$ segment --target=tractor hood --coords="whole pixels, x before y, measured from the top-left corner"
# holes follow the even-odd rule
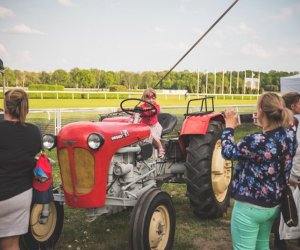
[[[150,127],[144,124],[136,124],[121,122],[75,122],[64,126],[60,131],[57,137],[57,148],[60,170],[66,203],[71,207],[90,208],[101,207],[105,205],[108,171],[112,157],[121,148],[130,145],[147,138],[150,136]],[[101,135],[103,139],[102,144],[99,149],[91,149],[87,142],[88,138],[92,133]]]
[[[92,133],[97,133],[101,135],[104,139],[104,145],[100,149],[109,146],[109,151],[113,154],[120,148],[129,145],[147,138],[150,136],[150,129],[148,125],[142,124],[136,124],[121,122],[75,122],[67,125],[63,127],[60,131],[58,135],[58,147],[63,147],[71,145],[78,147],[87,147],[87,140],[88,136]]]

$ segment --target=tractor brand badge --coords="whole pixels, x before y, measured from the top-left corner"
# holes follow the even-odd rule
[[[70,147],[74,145],[76,142],[77,141],[63,141],[64,144]]]
[[[129,136],[129,134],[127,130],[122,130],[120,133],[120,134],[113,136],[111,138],[112,141],[115,140],[121,139]]]

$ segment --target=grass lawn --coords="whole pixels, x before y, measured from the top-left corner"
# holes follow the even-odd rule
[[[119,107],[120,103],[123,99],[106,99],[108,100],[102,99],[30,99],[29,102],[30,109],[40,109],[63,108],[90,108],[97,107],[95,108],[104,107]],[[177,96],[172,96],[167,99],[160,96],[156,101],[162,106],[186,106],[188,101],[183,98],[179,100]],[[215,106],[232,105],[242,105],[255,104],[257,100],[243,100],[239,99],[239,100],[233,99],[235,100],[229,99],[215,99]],[[3,108],[3,101],[0,101],[0,108]]]

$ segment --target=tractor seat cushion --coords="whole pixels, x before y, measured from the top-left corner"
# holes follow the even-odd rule
[[[162,136],[171,132],[172,132],[175,127],[177,123],[177,117],[174,115],[167,113],[159,113],[158,116],[158,120],[162,127],[162,132],[161,136]]]

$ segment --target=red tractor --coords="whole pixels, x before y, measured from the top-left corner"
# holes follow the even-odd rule
[[[139,118],[149,111],[141,108],[139,104],[146,101],[132,98],[122,101],[120,106],[123,112],[130,114],[123,116],[111,114],[98,122],[83,121],[71,123],[64,126],[56,136],[47,134],[43,137],[44,147],[48,149],[57,148],[57,154],[61,177],[61,185],[54,188],[54,202],[44,205],[33,204],[31,213],[29,233],[22,238],[22,248],[32,250],[53,247],[61,233],[63,222],[63,202],[71,207],[85,209],[87,221],[92,221],[102,214],[113,214],[133,206],[130,223],[130,237],[129,241],[130,249],[138,250],[149,249],[172,249],[175,231],[175,212],[171,197],[159,187],[164,183],[186,182],[187,192],[194,214],[202,218],[216,218],[222,216],[226,211],[229,205],[230,195],[229,185],[232,177],[232,162],[224,160],[221,155],[221,134],[224,127],[224,118],[222,114],[214,112],[214,104],[212,96],[189,100],[184,120],[178,138],[169,138],[177,123],[177,117],[167,113],[158,114],[159,121],[163,127],[162,140],[166,153],[163,159],[157,158],[157,150],[146,140],[150,135],[150,129],[147,125],[139,123]],[[200,102],[199,107],[190,104]],[[147,103],[154,109],[153,104]]]

